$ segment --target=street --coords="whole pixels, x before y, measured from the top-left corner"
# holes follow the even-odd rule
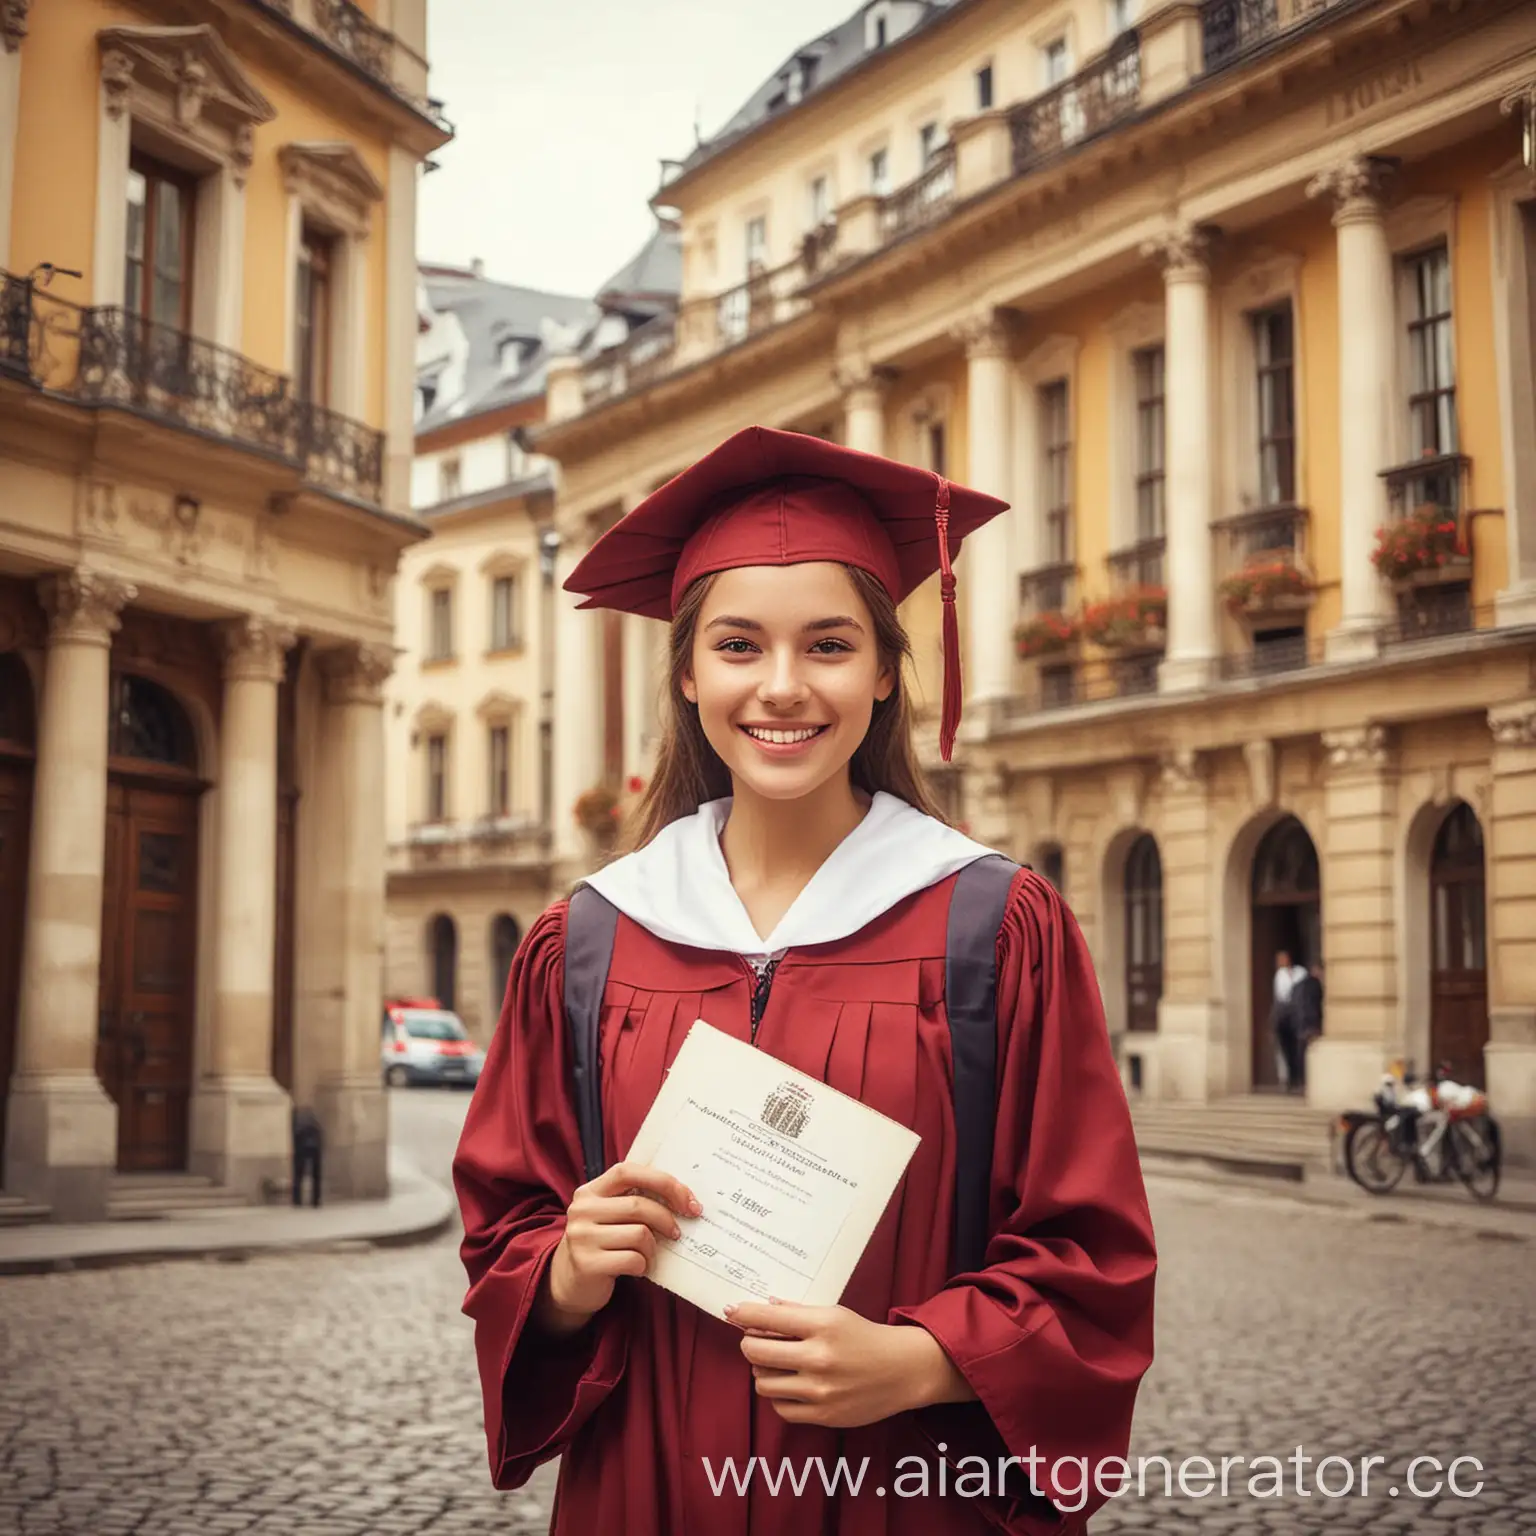
[[[275,1536],[462,1536],[543,1531],[553,1479],[510,1496],[489,1489],[469,1325],[459,1310],[464,1282],[451,1232],[427,1246],[111,1269],[0,1280],[0,1532],[196,1536],[243,1532]],[[1536,1298],[1530,1245],[1349,1215],[1196,1185],[1157,1185],[1153,1194],[1162,1254],[1158,1360],[1142,1390],[1133,1456],[1194,1457],[1310,1456],[1381,1457],[1370,1497],[1248,1498],[1245,1471],[1234,1472],[1230,1496],[1130,1495],[1111,1505],[1092,1530],[1303,1531],[1334,1524],[1353,1531],[1536,1532],[1536,1452],[1529,1413],[1536,1360]],[[466,1096],[408,1089],[393,1095],[394,1135],[426,1169],[445,1178]],[[1486,1485],[1475,1498],[1390,1496],[1414,1456],[1477,1457],[1484,1471],[1463,1470],[1459,1486]],[[1442,1474],[1424,1469],[1417,1482],[1426,1489]]]

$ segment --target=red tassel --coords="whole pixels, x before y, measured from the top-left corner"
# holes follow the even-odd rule
[[[961,654],[955,593],[956,580],[952,570],[948,539],[949,507],[949,486],[945,479],[937,477],[937,492],[935,518],[939,546],[943,657],[943,688],[940,727],[940,754],[945,763],[950,761],[961,714],[962,700]]]

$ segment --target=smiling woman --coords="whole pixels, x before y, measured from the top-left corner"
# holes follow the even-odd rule
[[[918,764],[903,674],[910,652],[896,609],[921,582],[939,575],[947,655],[940,749],[948,759],[960,707],[952,554],[1004,505],[924,471],[790,433],[750,428],[652,495],[597,542],[566,583],[595,606],[671,620],[669,706],[656,769],[639,809],[633,847],[538,919],[515,957],[504,1009],[455,1163],[494,1481],[519,1487],[542,1460],[562,1457],[555,1532],[879,1530],[887,1535],[1081,1531],[1075,1463],[1124,1456],[1137,1386],[1151,1359],[1154,1248],[1129,1118],[1083,937],[1055,889],[947,825],[931,805]],[[918,1146],[837,1307],[776,1304],[747,1273],[728,1324],[644,1279],[657,1252],[725,1196],[625,1158],[687,1031],[698,1018],[917,1132]],[[741,1489],[736,1508],[710,1490],[706,1465],[749,1457],[864,1457],[887,1471],[866,1494],[819,1485],[780,1502],[768,1486]],[[874,1488],[912,1454],[1043,1467],[975,1499],[949,1492],[877,1506]],[[589,1034],[566,1033],[565,1006],[590,994]]]

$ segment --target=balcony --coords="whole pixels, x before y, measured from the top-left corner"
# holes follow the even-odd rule
[[[1029,616],[1047,613],[1069,613],[1077,607],[1077,568],[1075,562],[1059,562],[1039,567],[1020,576],[1019,596],[1021,612]]]
[[[305,483],[354,500],[377,505],[382,492],[383,434],[339,413],[295,397],[291,380],[237,353],[113,306],[79,307],[40,291],[30,281],[0,272],[0,374],[90,408],[113,407],[184,431],[268,456],[293,466]]]
[[[899,239],[947,216],[956,191],[955,156],[953,145],[947,145],[934,155],[932,162],[919,176],[885,197],[881,206],[879,223],[881,238],[887,242]]]
[[[1159,536],[1145,539],[1109,555],[1107,563],[1116,585],[1123,588],[1158,588],[1166,585],[1166,537]]]
[[[1210,73],[1226,68],[1269,45],[1277,38],[1327,13],[1347,8],[1364,0],[1204,0],[1201,11],[1204,70]]]
[[[1022,693],[1013,695],[1000,703],[1001,724],[1018,723],[1047,713],[1157,694],[1159,654],[1139,653],[1134,655],[1108,657],[1072,665],[1042,666],[1034,686]]]
[[[1121,34],[1099,58],[1079,73],[1040,96],[1017,106],[1009,114],[1014,175],[1023,174],[1044,164],[1060,154],[1103,133],[1139,111],[1141,83],[1139,35],[1133,30]]]
[[[600,352],[586,362],[582,369],[583,405],[590,407],[646,385],[665,375],[673,365],[677,342],[678,318],[672,314],[663,314],[645,322],[619,343]]]
[[[1427,453],[1418,460],[1383,471],[1380,477],[1386,482],[1392,518],[1399,521],[1423,508],[1434,508],[1449,518],[1457,519],[1467,507],[1471,460],[1464,455]]]
[[[388,84],[392,84],[392,58],[394,39],[389,32],[379,27],[351,0],[312,0],[315,29],[331,47],[367,73]]]
[[[416,823],[409,828],[404,842],[389,845],[388,870],[392,876],[481,871],[538,866],[549,860],[552,844],[550,830],[533,817],[505,816],[460,822],[448,821]]]

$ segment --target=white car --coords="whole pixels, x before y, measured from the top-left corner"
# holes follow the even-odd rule
[[[436,999],[395,999],[385,1006],[382,1023],[381,1063],[384,1080],[388,1085],[398,1087],[423,1084],[474,1087],[484,1063],[484,1054],[475,1044],[457,1014],[440,1007]]]

